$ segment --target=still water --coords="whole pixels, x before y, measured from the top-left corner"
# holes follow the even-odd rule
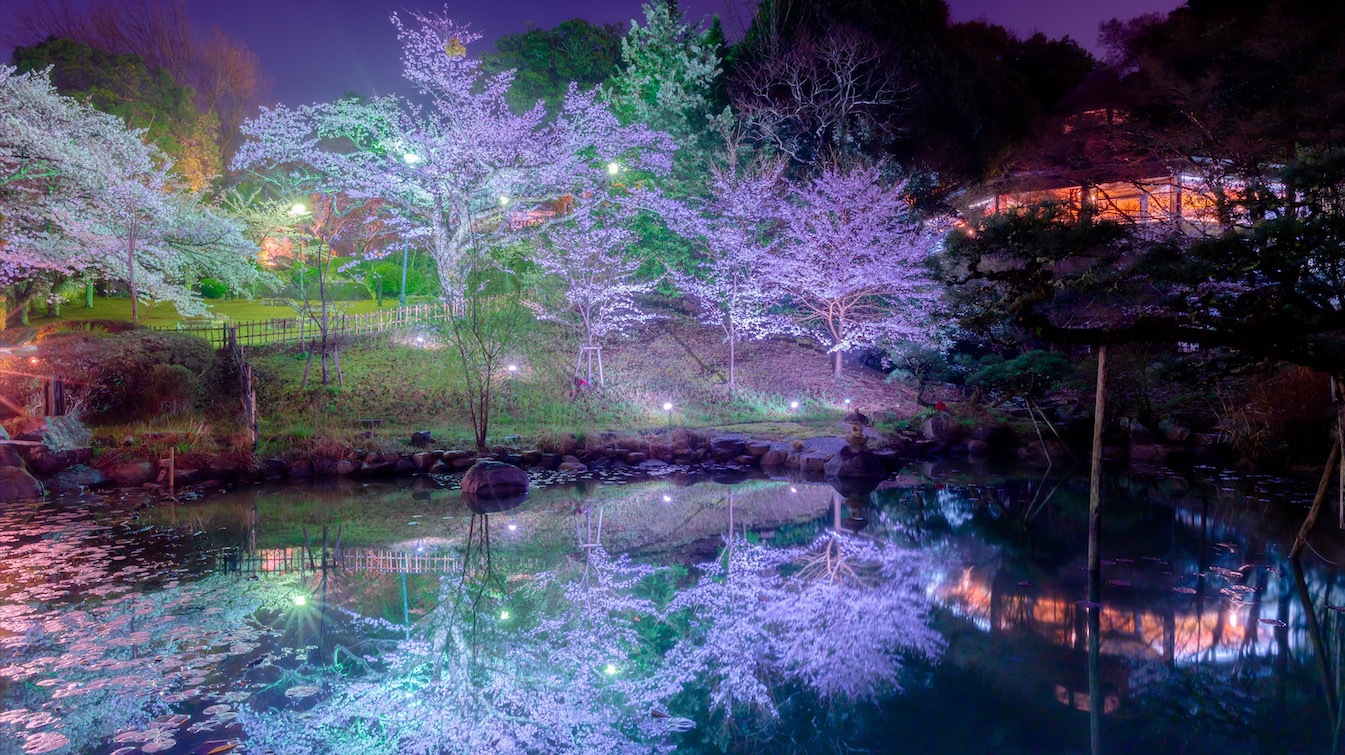
[[[253,487],[168,505],[121,493],[6,508],[0,515],[0,752],[393,753],[486,752],[1338,753],[1345,625],[1341,538],[1333,522],[1324,523],[1299,571],[1284,557],[1311,492],[1306,483],[1201,470],[1187,475],[1114,476],[1107,481],[1102,580],[1090,585],[1086,565],[1087,480],[1074,473],[923,467],[872,488],[756,478],[727,470],[635,477],[541,478],[526,502],[464,501],[451,479]]]

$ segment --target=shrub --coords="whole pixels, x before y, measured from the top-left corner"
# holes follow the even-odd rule
[[[186,333],[158,332],[142,328],[119,333],[91,330],[50,334],[41,341],[41,372],[66,377],[69,400],[83,407],[89,418],[95,421],[112,421],[149,418],[190,408],[202,402],[204,381],[215,364],[215,353],[208,341]]]
[[[227,295],[229,290],[227,285],[221,281],[211,278],[203,278],[198,284],[198,289],[202,296],[207,299],[222,299]]]

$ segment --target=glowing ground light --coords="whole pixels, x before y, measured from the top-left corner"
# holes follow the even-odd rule
[[[792,410],[796,410],[799,408],[799,404],[797,401],[793,401],[790,405],[790,409]]]
[[[306,206],[301,203],[294,203],[289,210],[289,214],[296,217],[305,214],[307,210]]]
[[[663,497],[662,495],[662,500],[666,503],[673,501],[669,495],[664,495]]]
[[[616,175],[620,170],[620,164],[614,161],[607,164],[607,171],[609,175]]]
[[[851,399],[845,399],[843,403],[844,403],[844,405],[848,406],[852,403]]]
[[[605,668],[604,672],[609,675],[614,675],[618,673],[617,667],[613,664],[608,663]]]
[[[673,404],[669,402],[665,402],[662,406],[664,411],[671,411],[673,407]]]
[[[508,365],[507,370],[512,373],[513,372],[517,372],[518,368],[516,364],[512,364]]]
[[[408,165],[412,165],[422,160],[419,156],[414,153],[407,152],[402,155],[404,160]]]
[[[510,197],[506,196],[501,196],[499,199],[501,206],[507,206],[510,201]]]
[[[508,620],[510,617],[510,612],[507,610],[502,610],[500,616],[500,620]]]
[[[790,490],[791,493],[796,493],[798,492],[796,487],[792,487],[791,485]]]
[[[297,594],[291,597],[294,605],[299,606],[303,606],[307,604],[307,597],[301,594]]]
[[[512,523],[508,525],[508,529],[511,531],[516,531],[517,529],[517,525]]]

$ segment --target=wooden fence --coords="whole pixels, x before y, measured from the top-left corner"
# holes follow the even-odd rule
[[[312,316],[218,323],[178,323],[172,326],[155,326],[155,330],[163,330],[189,333],[204,338],[216,348],[223,348],[230,343],[230,329],[234,329],[238,346],[254,346],[284,344],[305,344],[321,337],[319,313],[315,312]],[[458,303],[435,302],[357,314],[328,313],[328,337],[337,338],[385,332],[406,328],[418,322],[444,319],[451,311],[460,314],[462,304]]]

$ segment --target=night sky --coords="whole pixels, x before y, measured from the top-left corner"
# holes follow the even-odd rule
[[[244,41],[260,58],[274,98],[292,104],[335,99],[349,90],[363,94],[401,91],[399,50],[389,18],[393,10],[412,8],[434,10],[443,7],[443,0],[189,0],[191,15],[201,31],[217,25],[229,35]],[[1132,16],[1155,11],[1165,12],[1181,4],[1180,0],[1137,0],[1121,5],[1100,0],[948,0],[955,20],[985,19],[1006,26],[1025,36],[1038,29],[1053,37],[1069,35],[1095,51],[1097,23],[1117,15]],[[547,29],[576,16],[597,23],[627,23],[640,16],[641,0],[591,0],[569,4],[552,0],[451,0],[446,4],[485,36],[477,51],[500,35],[523,31],[530,25]],[[720,13],[732,39],[750,19],[754,0],[680,0],[680,6],[690,20]],[[12,48],[8,36],[14,13],[33,0],[0,0],[0,36],[4,43],[0,53],[7,62]],[[73,7],[82,6],[81,0],[68,0]]]

